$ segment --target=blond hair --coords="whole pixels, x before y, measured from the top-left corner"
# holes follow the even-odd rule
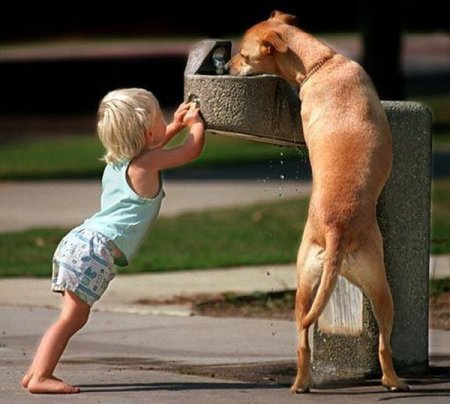
[[[99,105],[97,116],[97,133],[106,151],[102,159],[108,163],[116,164],[122,161],[131,159],[141,152],[145,144],[145,136],[153,124],[160,107],[156,97],[150,92],[144,89],[138,88],[125,88],[111,91],[104,96]]]

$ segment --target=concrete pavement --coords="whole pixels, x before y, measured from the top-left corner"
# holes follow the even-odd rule
[[[61,227],[66,228],[82,223],[86,217],[93,214],[100,207],[100,198],[101,186],[100,180],[68,180],[66,181],[40,181],[0,182],[0,232],[21,230],[39,227]],[[311,189],[310,181],[300,181],[277,179],[272,178],[267,180],[263,176],[250,182],[236,179],[223,179],[219,181],[210,179],[196,179],[192,180],[168,179],[163,182],[166,193],[161,210],[161,216],[171,216],[190,211],[197,211],[207,209],[233,207],[277,200],[284,198],[301,197],[309,194]]]
[[[382,388],[378,378],[350,382],[344,381],[337,385],[324,384],[312,390],[310,395],[292,396],[288,390],[295,371],[295,324],[290,321],[232,318],[223,319],[199,316],[179,317],[102,312],[93,312],[87,326],[72,339],[57,369],[57,375],[81,387],[81,394],[72,396],[32,396],[20,387],[19,381],[30,362],[39,339],[47,326],[56,319],[59,312],[53,309],[0,307],[0,332],[1,336],[0,355],[0,403],[27,403],[80,402],[87,403],[170,403],[175,402],[198,403],[277,403],[312,402],[355,403],[391,400],[407,400],[414,403],[447,403],[450,396],[450,332],[430,330],[430,371],[425,375],[405,375],[412,388],[411,393],[389,393]]]
[[[256,292],[272,292],[296,289],[295,264],[254,267],[242,267],[162,273],[118,274],[107,290],[104,296],[95,306],[96,311],[185,316],[191,315],[190,298],[200,295],[211,296],[231,292],[241,294],[250,294]],[[61,301],[60,296],[50,292],[50,280],[46,278],[5,278],[0,280],[0,305],[22,307],[34,307],[59,308]],[[450,256],[437,256],[432,259],[433,271],[429,274],[435,278],[449,277],[450,269]]]
[[[246,267],[162,273],[118,274],[110,284],[102,299],[93,307],[97,311],[102,311],[147,314],[161,314],[181,316],[188,316],[192,314],[189,299],[199,295],[215,295],[230,292],[242,294],[250,294],[254,292],[269,292],[295,289],[295,264],[288,265],[257,267]],[[46,278],[5,278],[0,280],[0,305],[22,307],[36,307],[59,308],[61,303],[60,295],[50,292],[50,280]],[[183,304],[175,304],[166,302],[182,301],[178,298],[186,298]]]

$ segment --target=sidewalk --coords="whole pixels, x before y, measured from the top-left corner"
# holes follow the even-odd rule
[[[275,291],[295,288],[295,265],[251,267],[155,274],[117,275],[103,298],[95,307],[88,324],[70,343],[57,370],[57,375],[81,387],[81,394],[74,396],[31,396],[17,384],[31,360],[44,329],[58,317],[61,297],[49,291],[49,279],[24,278],[0,279],[0,402],[11,403],[32,403],[82,402],[86,404],[115,402],[132,403],[154,402],[161,403],[182,402],[199,404],[206,403],[292,403],[300,401],[308,403],[361,403],[385,400],[406,399],[415,403],[446,403],[450,394],[450,331],[430,330],[429,339],[430,371],[425,375],[404,375],[412,388],[412,392],[399,394],[386,392],[381,386],[379,380],[358,380],[333,386],[319,386],[308,395],[292,396],[288,389],[295,373],[296,328],[294,321],[242,318],[216,318],[192,315],[189,305],[149,305],[144,302],[153,299],[169,299],[175,296],[225,292],[250,293],[256,291]]]
[[[304,403],[360,403],[407,399],[409,403],[448,403],[450,392],[450,332],[430,329],[430,371],[425,375],[409,375],[405,378],[413,390],[408,393],[388,393],[381,387],[379,379],[359,380],[333,387],[321,386],[313,389],[310,395],[293,396],[288,389],[295,373],[295,354],[296,334],[294,322],[290,321],[237,318],[213,318],[202,316],[185,316],[149,315],[105,312],[93,312],[87,326],[72,339],[57,369],[57,376],[81,387],[81,394],[68,396],[32,396],[20,387],[19,382],[32,358],[40,338],[45,330],[57,317],[58,310],[44,308],[6,307],[0,305],[0,373],[1,377],[0,392],[1,402],[10,403],[120,403],[230,403]]]
[[[66,228],[80,224],[100,207],[101,180],[62,180],[58,181],[0,181],[0,232],[17,231],[38,227],[59,227]],[[248,180],[231,178],[219,179],[164,179],[164,188],[166,193],[161,210],[160,216],[172,216],[186,212],[208,209],[226,208],[249,205],[262,202],[269,202],[286,198],[302,197],[310,194],[311,186],[310,181],[300,181],[289,178],[289,173],[285,171],[286,179],[275,178],[276,169],[269,180],[257,179]],[[33,209],[30,209],[29,201],[33,201]]]
[[[96,311],[165,315],[188,316],[192,314],[189,302],[178,304],[168,304],[163,302],[176,300],[181,297],[188,298],[199,295],[213,295],[231,292],[241,294],[250,294],[256,292],[271,292],[296,289],[295,264],[294,264],[254,267],[239,267],[233,268],[161,273],[118,274],[107,290],[105,294],[95,307]],[[50,280],[46,278],[5,278],[0,280],[0,306],[60,308],[61,298],[50,291]],[[450,256],[436,256],[431,259],[430,276],[435,279],[450,277]]]
[[[95,310],[101,311],[147,314],[161,314],[183,316],[191,315],[190,306],[187,301],[184,305],[162,304],[154,303],[173,300],[178,297],[192,297],[200,294],[207,295],[214,295],[229,292],[248,294],[258,291],[263,292],[290,290],[295,289],[295,265],[258,267],[246,267],[190,271],[181,271],[165,273],[118,274],[109,286],[104,296],[95,306]],[[9,306],[59,308],[62,300],[59,295],[50,291],[50,280],[46,278],[6,278],[0,280],[0,305]],[[153,302],[151,305],[145,302]]]

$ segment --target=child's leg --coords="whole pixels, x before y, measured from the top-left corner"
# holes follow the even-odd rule
[[[85,325],[88,319],[90,311],[90,306],[78,298],[75,294],[66,291],[64,294],[64,304],[60,315],[57,321],[48,328],[41,341],[32,364],[22,381],[22,386],[26,388],[32,393],[78,393],[79,389],[68,384],[53,376],[54,370],[70,338]]]

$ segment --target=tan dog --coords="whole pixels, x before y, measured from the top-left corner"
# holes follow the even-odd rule
[[[305,140],[309,151],[313,184],[308,216],[297,258],[297,273],[296,318],[298,330],[298,372],[291,391],[308,392],[311,384],[308,328],[317,320],[329,299],[340,274],[359,287],[370,300],[379,326],[379,359],[383,375],[382,384],[390,390],[409,390],[408,386],[397,377],[391,357],[390,338],[393,325],[393,302],[385,271],[382,238],[376,216],[377,201],[391,170],[392,148],[390,128],[383,108],[370,78],[360,65],[337,53],[328,46],[295,26],[295,17],[275,10],[269,19],[255,25],[246,31],[242,39],[239,52],[227,63],[231,74],[242,75],[270,73],[279,75],[300,88],[301,117]]]

